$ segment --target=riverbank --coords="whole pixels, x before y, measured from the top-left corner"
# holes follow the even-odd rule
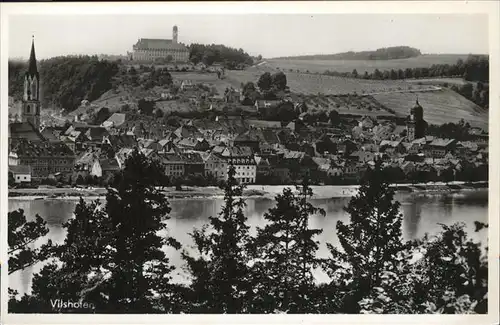
[[[37,189],[9,189],[9,199],[35,200],[42,199],[78,199],[82,197],[89,199],[104,198],[107,192],[106,188],[39,188]],[[488,189],[488,182],[477,182],[469,183],[461,182],[437,183],[415,184],[394,184],[396,191],[406,193],[443,193],[477,189]],[[223,190],[217,187],[190,187],[184,186],[180,191],[171,186],[162,190],[167,198],[172,199],[201,198],[222,198],[224,194]],[[311,186],[314,194],[313,198],[322,199],[336,197],[350,197],[356,194],[360,185],[329,185],[327,186]],[[293,187],[293,185],[248,185],[243,194],[244,197],[265,197],[272,198],[283,191],[287,187]]]

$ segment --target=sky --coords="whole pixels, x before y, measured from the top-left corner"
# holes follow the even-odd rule
[[[70,54],[125,54],[132,49],[132,45],[140,38],[161,38],[172,39],[172,26],[177,24],[179,31],[179,42],[189,43],[220,44],[243,49],[251,55],[261,55],[265,58],[312,54],[329,54],[350,51],[374,50],[383,47],[404,45],[418,48],[424,53],[469,54],[488,54],[488,16],[483,14],[442,14],[438,15],[420,14],[334,14],[312,15],[285,14],[177,15],[97,15],[12,15],[8,17],[9,58],[28,58],[33,34],[35,38],[37,59]]]

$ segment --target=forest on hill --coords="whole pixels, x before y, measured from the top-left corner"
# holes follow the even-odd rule
[[[241,65],[252,65],[253,61],[252,57],[242,49],[237,49],[218,44],[207,45],[194,43],[194,44],[189,45],[190,56],[189,57],[190,61],[195,64],[201,62],[209,66],[215,63],[222,63],[227,69],[233,69]]]
[[[76,109],[84,99],[93,101],[112,88],[113,77],[118,73],[119,69],[118,63],[104,60],[99,60],[97,56],[62,56],[38,61],[38,67],[41,81],[41,91],[42,105],[46,106],[54,104],[70,111]],[[9,96],[11,96],[16,100],[21,100],[22,98],[24,83],[24,74],[27,68],[27,62],[9,61],[8,67],[9,79]]]
[[[41,81],[41,97],[43,106],[57,106],[73,112],[84,99],[91,101],[98,99],[101,95],[113,88],[114,84],[124,82],[134,86],[139,86],[139,77],[123,80],[120,70],[120,60],[102,60],[97,56],[80,55],[82,56],[61,56],[39,61],[38,65]],[[226,69],[237,69],[254,63],[252,57],[242,49],[236,49],[221,45],[190,44],[190,61],[195,64],[202,62],[208,65],[220,62]],[[8,64],[9,84],[9,95],[16,100],[22,100],[24,84],[24,75],[27,68],[27,61],[10,60]]]
[[[380,48],[374,51],[366,51],[356,52],[352,51],[334,54],[325,54],[309,55],[299,56],[281,57],[275,59],[285,59],[308,60],[383,60],[402,59],[420,56],[422,51],[408,46],[397,46],[395,47]]]

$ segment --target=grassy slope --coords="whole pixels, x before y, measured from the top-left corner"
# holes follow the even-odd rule
[[[330,95],[336,95],[357,92],[358,94],[402,90],[409,89],[410,85],[414,89],[428,88],[429,86],[411,85],[403,81],[393,80],[388,80],[384,81],[357,79],[301,73],[286,73],[288,86],[292,92],[304,94],[316,94],[320,93]],[[240,82],[257,81],[259,77],[265,70],[260,71],[256,69],[247,71],[230,71],[227,76],[234,84],[239,85]]]
[[[415,84],[420,81],[413,82],[388,80],[382,81],[344,78],[338,77],[286,72],[289,87],[292,92],[308,95],[316,95],[320,93],[327,95],[338,95],[356,92],[360,95],[374,93],[373,97],[383,105],[395,111],[398,116],[406,116],[410,108],[414,105],[416,94],[407,91],[414,90],[423,90],[431,87],[422,79],[423,85]],[[419,92],[418,97],[425,111],[425,119],[432,123],[458,122],[462,117],[472,125],[488,128],[488,112],[450,90],[442,90],[430,92]],[[226,87],[231,87],[239,88],[241,83],[256,82],[262,73],[270,70],[269,66],[262,65],[243,71],[226,71],[226,77],[220,81],[214,73],[187,72],[183,73],[172,73],[174,82],[179,83],[185,80],[190,80],[194,83],[202,83],[215,88],[222,95]],[[143,91],[136,89],[132,91],[122,89],[117,95],[110,91],[103,96],[93,104],[105,105],[113,109],[128,101],[136,102],[140,97],[145,95]],[[188,104],[177,101],[165,101],[157,104],[166,112],[176,110],[182,111],[191,109]],[[346,113],[352,113],[356,112],[368,115],[387,115],[387,111],[375,109],[377,105],[373,104],[374,109],[370,111],[353,107],[345,107]],[[336,100],[328,99],[330,103],[326,105],[326,109],[344,110],[344,108],[336,108]],[[317,101],[313,100],[309,103],[314,105]]]
[[[385,60],[297,60],[275,59],[264,60],[267,62],[261,66],[267,66],[274,69],[279,68],[286,72],[290,69],[304,71],[308,70],[311,72],[323,72],[326,70],[342,72],[352,72],[355,68],[360,75],[365,71],[372,72],[377,68],[382,71],[383,70],[428,67],[434,64],[455,64],[458,59],[465,60],[468,55],[442,54],[437,55],[431,54],[407,59]]]
[[[380,94],[372,95],[375,99],[385,106],[394,110],[398,116],[407,116],[411,107],[415,105],[415,101],[418,94],[418,100],[424,110],[424,119],[431,124],[440,124],[450,122],[456,123],[462,118],[473,126],[481,127],[488,131],[488,110],[481,108],[457,93],[447,89],[443,89],[439,91],[412,93],[394,93]]]

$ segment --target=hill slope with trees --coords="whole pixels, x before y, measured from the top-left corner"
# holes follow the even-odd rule
[[[366,51],[356,52],[352,51],[334,54],[327,54],[309,55],[299,56],[281,57],[275,59],[283,59],[306,60],[381,60],[402,59],[420,56],[421,55],[421,51],[415,48],[410,47],[406,46],[398,46],[394,47],[380,48],[376,50],[372,51]]]
[[[38,65],[41,82],[41,91],[42,105],[46,107],[51,103],[71,111],[78,107],[83,99],[91,101],[96,99],[112,88],[113,77],[118,73],[119,68],[117,63],[104,60],[99,60],[97,56],[62,56],[39,61]],[[24,84],[24,74],[27,68],[27,62],[9,61],[9,96],[11,96],[16,100],[21,100]]]

